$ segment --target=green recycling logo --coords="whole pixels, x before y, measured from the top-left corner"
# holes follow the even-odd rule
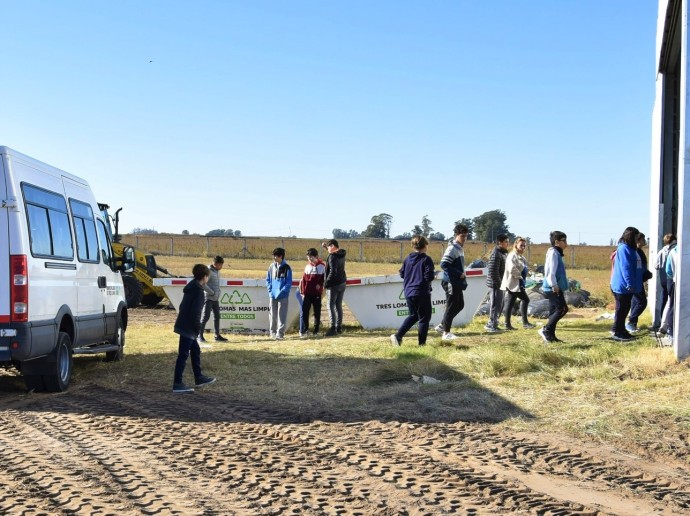
[[[240,294],[237,290],[233,290],[232,293],[224,293],[219,302],[223,304],[242,305],[247,305],[252,304],[251,298],[249,297],[247,293]]]

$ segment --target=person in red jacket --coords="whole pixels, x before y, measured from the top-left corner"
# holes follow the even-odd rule
[[[299,332],[301,338],[305,338],[308,336],[309,324],[309,316],[312,306],[314,310],[314,325],[313,334],[317,335],[320,328],[321,306],[322,295],[324,287],[325,271],[325,263],[319,258],[317,249],[313,248],[308,248],[306,255],[308,260],[301,280],[299,284],[299,290],[302,297],[302,307],[300,317],[300,325]]]

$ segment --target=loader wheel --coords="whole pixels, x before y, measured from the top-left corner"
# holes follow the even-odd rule
[[[142,297],[141,303],[144,305],[151,307],[155,306],[163,300],[163,297],[161,297],[155,294],[147,294]]]
[[[123,276],[123,282],[126,301],[128,308],[136,308],[141,303],[143,295],[143,287],[139,281],[133,276]]]

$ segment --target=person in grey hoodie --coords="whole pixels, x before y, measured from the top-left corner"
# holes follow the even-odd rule
[[[198,338],[199,342],[205,342],[204,333],[206,325],[210,317],[211,312],[213,312],[214,318],[215,341],[224,342],[228,340],[220,334],[220,307],[219,303],[220,297],[220,284],[219,273],[224,265],[224,260],[222,256],[216,256],[213,263],[209,267],[210,275],[205,290],[206,295],[203,313],[201,320],[201,328]]]
[[[432,313],[431,293],[432,289],[431,284],[435,276],[434,265],[433,261],[426,253],[429,241],[423,236],[417,235],[412,238],[411,243],[414,251],[406,257],[399,272],[403,280],[403,289],[408,308],[408,315],[401,325],[397,332],[390,337],[391,343],[395,346],[400,346],[404,336],[414,324],[418,323],[418,343],[421,347],[425,345]]]

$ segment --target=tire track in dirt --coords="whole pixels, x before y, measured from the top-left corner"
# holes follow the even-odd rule
[[[685,512],[690,506],[690,494],[678,483],[604,462],[584,452],[556,447],[493,430],[489,425],[458,423],[425,424],[371,421],[347,423],[313,421],[281,411],[258,407],[203,392],[190,396],[174,396],[169,393],[116,391],[100,388],[53,396],[33,396],[0,412],[0,444],[8,452],[0,455],[0,480],[7,489],[0,497],[0,513],[32,514],[439,514],[461,512],[468,514],[526,513],[531,514],[656,514]]]

